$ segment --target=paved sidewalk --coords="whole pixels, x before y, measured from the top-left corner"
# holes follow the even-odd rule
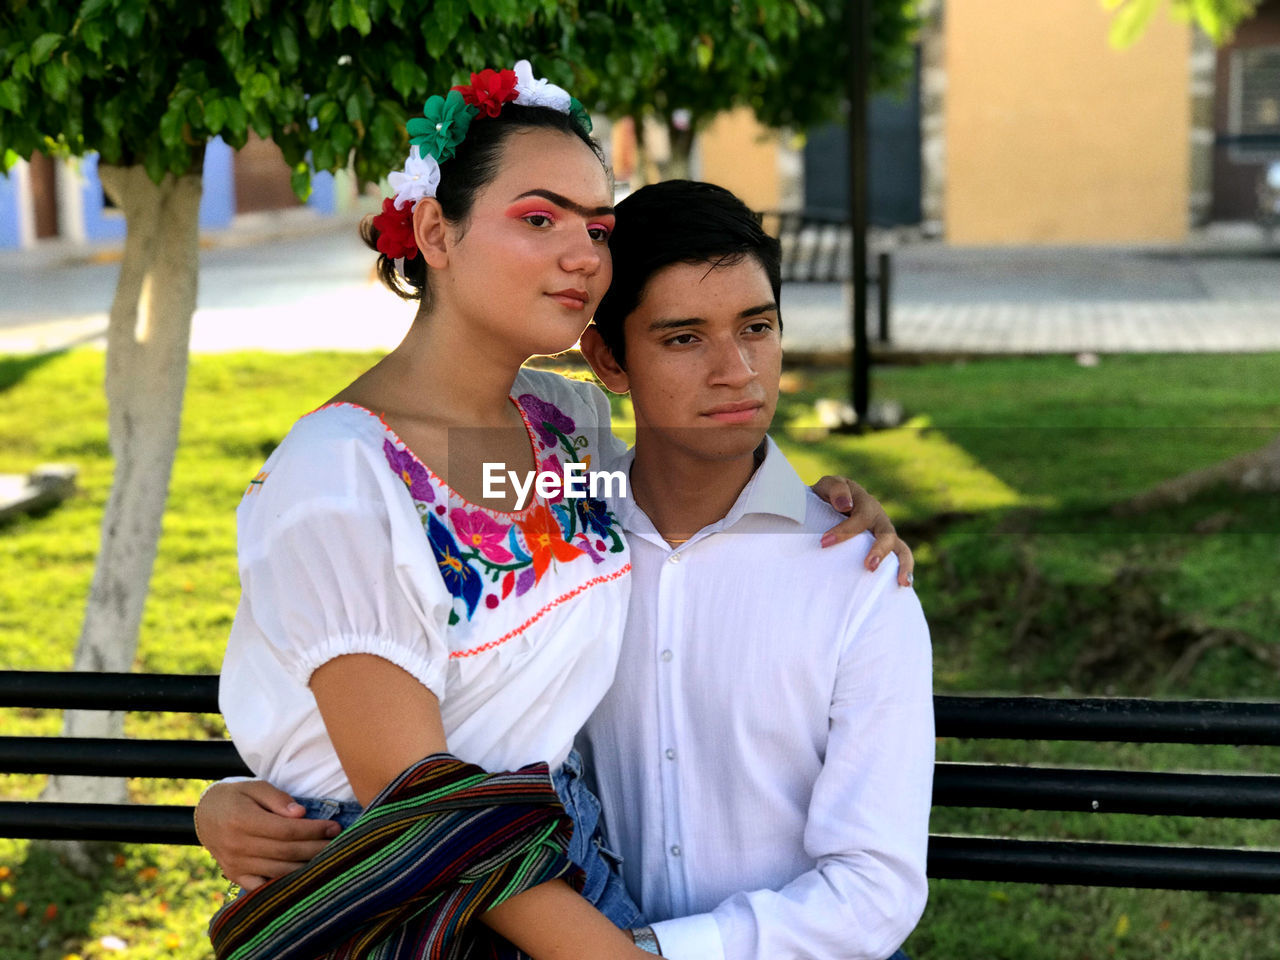
[[[908,353],[1231,352],[1280,350],[1280,251],[1222,248],[1173,250],[1095,249],[952,249],[939,244],[920,244],[895,251],[890,343],[874,347],[882,354]],[[852,343],[848,306],[836,286],[796,285],[784,291],[785,341],[790,350],[821,353],[847,351]],[[877,323],[872,303],[868,331],[874,342]]]
[[[1088,352],[1280,351],[1280,250],[1238,243],[1203,243],[1175,249],[1090,248],[953,249],[935,241],[900,246],[895,252],[891,341],[874,347],[880,355]],[[267,222],[202,241],[199,303],[193,326],[192,349],[201,353],[229,350],[387,349],[397,343],[410,322],[413,308],[381,288],[371,274],[375,256],[357,239],[353,221]],[[118,267],[109,248],[79,255],[65,248],[0,253],[0,353],[29,353],[101,341]],[[784,289],[784,344],[790,352],[835,358],[850,350],[849,312],[841,285],[793,284]],[[869,324],[874,343],[876,324],[873,304]]]

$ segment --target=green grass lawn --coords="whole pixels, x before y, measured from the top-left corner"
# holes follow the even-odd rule
[[[790,371],[774,432],[803,475],[848,473],[881,497],[918,549],[918,588],[933,630],[937,690],[1280,698],[1277,624],[1280,611],[1280,498],[1214,492],[1175,510],[1117,519],[1111,506],[1165,477],[1260,446],[1280,428],[1280,355],[1107,357],[1094,369],[1061,357],[877,370],[873,393],[903,401],[912,418],[903,428],[865,436],[822,436],[811,410],[814,398],[845,394],[842,373]],[[298,415],[320,404],[375,359],[367,354],[246,354],[193,357],[182,440],[136,663],[143,672],[215,672],[235,607],[234,510],[246,484]],[[78,351],[38,358],[0,358],[0,472],[24,473],[40,462],[65,461],[80,467],[80,494],[47,514],[0,526],[0,663],[9,668],[60,669],[70,666],[92,569],[110,477],[100,353]],[[935,881],[927,913],[906,948],[918,960],[1240,959],[1279,956],[1280,904],[1277,898]],[[99,873],[81,879],[26,843],[0,840],[0,958],[207,958],[202,925],[226,889],[206,856],[192,849],[139,845],[106,850]],[[1274,823],[955,810],[935,812],[935,831],[1280,846]],[[1276,771],[1275,750],[942,741],[940,758],[1151,768]],[[222,736],[217,719],[142,713],[128,717],[127,731],[136,736]],[[55,734],[61,718],[52,711],[0,711],[7,734]],[[138,800],[190,803],[200,784],[137,782]],[[35,796],[40,777],[7,777],[0,784],[6,797]],[[104,936],[129,944],[124,954],[103,945]]]

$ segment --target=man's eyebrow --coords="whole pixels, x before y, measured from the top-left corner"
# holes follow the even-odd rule
[[[686,318],[665,318],[656,320],[651,323],[649,329],[654,332],[683,327],[705,325],[706,319],[699,317],[690,317]],[[740,319],[771,312],[778,313],[779,309],[776,302],[771,301],[741,311],[738,315]]]
[[[614,209],[610,204],[593,208],[585,207],[557,193],[543,189],[533,189],[519,195],[512,201],[531,196],[540,197],[581,216],[586,217],[608,215],[614,215]]]
[[[703,325],[706,323],[705,319],[698,317],[691,317],[689,318],[677,318],[659,319],[652,322],[649,327],[650,331],[655,332],[682,327],[697,326]]]

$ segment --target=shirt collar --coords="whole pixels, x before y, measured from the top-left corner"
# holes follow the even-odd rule
[[[705,527],[690,538],[690,543],[716,532],[728,529],[745,517],[755,514],[771,514],[800,524],[805,520],[808,487],[804,484],[771,437],[766,436],[763,445],[763,459],[725,517]],[[630,493],[630,473],[634,458],[634,447],[622,459],[618,466],[628,477],[628,497],[611,499],[609,506],[622,523],[624,530],[637,534],[667,547],[648,516],[636,504]]]

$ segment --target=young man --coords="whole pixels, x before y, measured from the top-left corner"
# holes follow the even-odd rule
[[[865,570],[869,533],[824,551],[819,538],[838,516],[804,485],[766,434],[777,402],[781,363],[778,247],[739,200],[719,187],[680,181],[648,186],[620,203],[612,242],[614,281],[582,343],[583,352],[608,388],[631,394],[638,429],[626,496],[610,504],[628,533],[634,567],[631,609],[615,684],[579,739],[591,762],[628,888],[652,926],[656,949],[681,960],[883,960],[900,945],[921,915],[927,891],[924,873],[933,758],[933,731],[928,634],[915,592],[898,587],[896,560]],[[269,875],[316,852],[276,841],[260,846],[261,872]]]
[[[896,585],[896,563],[867,573],[860,563],[872,540],[865,534],[833,549],[849,554],[843,565],[817,544],[836,513],[810,492],[766,434],[777,403],[781,363],[778,247],[736,197],[712,185],[677,181],[648,186],[620,203],[612,245],[615,279],[581,345],[598,376],[612,392],[630,392],[637,426],[628,499],[611,503],[628,534],[634,568],[631,607],[616,681],[581,736],[629,890],[654,930],[663,955],[691,960],[782,960],[786,958],[885,958],[901,944],[920,916],[928,892],[924,875],[933,760],[931,669],[927,628],[914,592]]]

